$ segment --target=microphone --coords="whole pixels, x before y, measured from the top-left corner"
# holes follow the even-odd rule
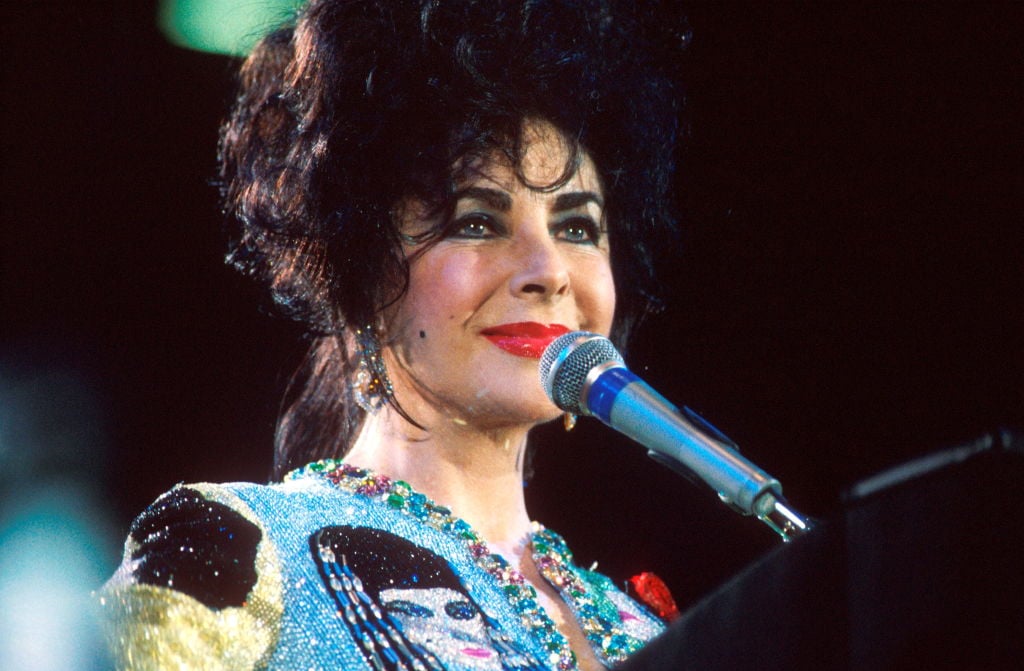
[[[736,444],[690,409],[681,411],[628,369],[619,353],[608,339],[596,333],[577,331],[557,337],[545,350],[540,361],[540,376],[545,392],[556,406],[570,413],[593,416],[648,448],[648,454],[657,461],[679,472],[694,474],[711,487],[727,505],[744,514],[758,517],[787,541],[809,530],[811,524],[787,505],[782,496],[782,488],[779,482],[739,454]]]

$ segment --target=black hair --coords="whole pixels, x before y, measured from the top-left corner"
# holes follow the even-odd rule
[[[345,454],[364,418],[349,389],[354,366],[342,333],[374,323],[381,309],[401,297],[409,275],[393,211],[397,203],[412,197],[443,213],[452,206],[456,167],[500,154],[518,169],[524,149],[524,120],[543,119],[559,130],[571,152],[563,182],[586,151],[593,159],[603,186],[618,301],[611,337],[623,348],[634,324],[655,305],[652,251],[675,239],[669,194],[678,126],[677,98],[670,73],[665,73],[665,49],[678,49],[683,31],[658,24],[663,15],[627,2],[604,0],[413,0],[402,2],[359,0],[311,0],[292,25],[267,35],[243,64],[238,99],[220,134],[220,171],[224,208],[236,226],[228,260],[268,286],[279,308],[308,327],[311,348],[278,424],[274,477],[311,460]]]

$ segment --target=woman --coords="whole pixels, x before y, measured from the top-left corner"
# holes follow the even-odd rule
[[[596,669],[619,662],[662,629],[658,620],[599,575],[576,566],[562,538],[530,520],[522,492],[529,429],[560,416],[538,384],[537,361],[546,344],[561,333],[580,329],[609,334],[620,344],[651,302],[651,248],[671,225],[665,206],[676,125],[670,87],[654,70],[635,15],[614,13],[606,2],[381,2],[313,0],[294,25],[266,37],[243,65],[241,95],[222,132],[221,155],[225,207],[241,225],[230,260],[268,285],[281,308],[310,327],[309,359],[278,429],[274,483],[177,486],[135,520],[126,545],[125,563],[102,593],[114,624],[114,645],[127,667],[450,669]]]

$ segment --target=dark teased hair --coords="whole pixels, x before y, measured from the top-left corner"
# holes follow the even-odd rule
[[[568,179],[584,150],[594,159],[604,191],[617,298],[612,338],[622,348],[636,322],[654,306],[653,251],[674,239],[669,192],[678,124],[677,100],[669,74],[664,72],[665,50],[676,51],[686,37],[682,31],[659,25],[651,9],[607,0],[409,0],[400,2],[361,0],[311,0],[294,24],[264,37],[241,67],[239,96],[220,134],[220,172],[224,208],[237,225],[228,260],[267,285],[280,309],[307,326],[312,341],[304,369],[294,382],[277,430],[274,477],[317,458],[341,456],[349,447],[364,417],[348,385],[354,368],[342,332],[373,323],[381,309],[403,295],[409,273],[393,210],[402,199],[417,198],[440,214],[452,212],[456,167],[500,154],[521,174],[524,119],[545,119],[559,130],[571,151],[562,182]]]

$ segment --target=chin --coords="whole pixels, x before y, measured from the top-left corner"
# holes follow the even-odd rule
[[[560,418],[564,415],[564,411],[561,410],[556,407],[552,406],[552,408],[541,421],[540,423],[547,423],[556,420]]]
[[[538,410],[535,416],[536,418],[534,425],[546,424],[556,420],[562,417],[565,413],[549,402],[547,402],[544,408]]]
[[[518,425],[535,426],[558,419],[563,413],[545,396],[541,399],[532,396],[518,399],[506,398],[502,402],[494,404],[489,407],[477,407],[473,413],[481,423],[492,427]]]

